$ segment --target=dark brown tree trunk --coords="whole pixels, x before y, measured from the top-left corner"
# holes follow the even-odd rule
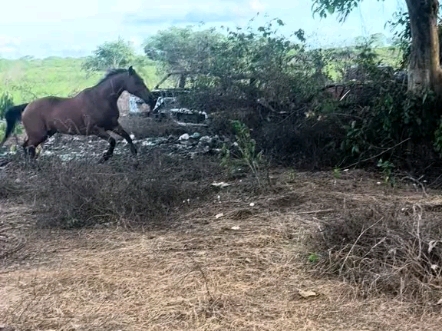
[[[438,30],[439,46],[439,62],[442,67],[442,41],[441,43],[442,37],[442,26],[440,25],[438,25]]]
[[[433,90],[437,95],[442,96],[442,87],[440,83],[442,75],[440,66],[439,55],[439,41],[437,21],[437,17],[439,6],[439,0],[406,0],[409,14],[412,39],[409,67],[408,91],[417,92],[427,89]]]
[[[180,88],[184,89],[186,82],[187,75],[183,73],[183,74],[180,75],[179,85],[179,89]]]

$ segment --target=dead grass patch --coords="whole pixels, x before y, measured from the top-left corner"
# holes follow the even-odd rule
[[[7,290],[2,322],[20,329],[41,330],[270,330],[428,330],[438,327],[441,317],[433,314],[413,315],[412,305],[380,297],[362,301],[354,297],[351,286],[332,280],[317,280],[304,272],[300,258],[304,253],[301,243],[309,235],[299,224],[300,218],[294,214],[273,213],[242,220],[239,231],[230,229],[238,221],[225,217],[202,225],[208,218],[187,220],[200,226],[191,228],[185,226],[176,230],[158,230],[140,234],[109,230],[85,230],[72,237],[57,233],[57,247],[71,247],[54,253],[53,244],[46,250],[54,263],[41,265],[35,263],[33,268],[14,270],[0,276],[0,280]],[[299,296],[300,290],[312,290],[318,295],[308,298]],[[47,239],[38,243],[44,246]],[[289,240],[287,232],[292,234]]]
[[[199,159],[190,160],[182,158],[154,153],[144,156],[137,169],[132,169],[127,159],[121,160],[116,158],[108,164],[98,166],[95,161],[72,161],[66,164],[53,157],[39,163],[40,169],[32,182],[30,194],[35,202],[35,209],[42,214],[39,224],[43,226],[53,226],[70,228],[88,226],[105,223],[110,224],[118,223],[127,226],[145,226],[162,223],[167,224],[173,214],[187,210],[190,204],[194,205],[203,202],[211,191],[210,184],[205,181],[211,178],[215,178],[219,173],[217,162],[206,158],[203,162]]]
[[[16,183],[12,180],[7,178],[1,178],[0,181],[0,199],[5,199],[10,198],[14,196],[16,196],[22,193],[22,188]]]
[[[359,295],[370,297],[382,294],[387,295],[403,300],[410,300],[425,308],[432,306],[439,310],[437,305],[442,296],[442,222],[439,212],[427,211],[434,209],[433,202],[400,200],[376,199],[356,195],[340,206],[334,206],[340,213],[318,220],[319,228],[310,244],[311,250],[319,254],[314,269],[322,275],[335,276],[355,286]]]
[[[382,290],[367,292],[362,299],[360,283],[337,279],[322,259],[314,269],[308,259],[310,252],[322,253],[331,247],[326,246],[321,250],[310,250],[312,242],[316,244],[318,223],[324,231],[325,225],[354,219],[375,222],[386,215],[391,219],[400,214],[394,226],[399,227],[404,219],[416,220],[413,206],[422,206],[422,223],[437,213],[438,198],[431,196],[426,199],[408,190],[387,191],[376,184],[376,178],[348,178],[335,181],[332,174],[298,174],[287,183],[285,172],[273,174],[276,183],[273,190],[256,196],[248,191],[246,180],[233,182],[230,187],[208,195],[203,203],[170,215],[176,227],[151,227],[146,231],[126,231],[118,227],[71,230],[39,230],[24,250],[38,252],[25,258],[19,266],[11,264],[0,271],[0,297],[0,322],[24,330],[267,330],[436,330],[442,321],[439,305],[418,302],[384,291],[381,283],[371,283]],[[347,233],[350,248],[359,236],[357,221]],[[208,165],[198,173],[190,173],[188,178],[203,181]],[[335,231],[321,232],[326,236],[340,238],[340,228],[334,226]],[[354,268],[350,261],[362,262],[350,253],[344,271]],[[162,162],[162,169],[182,166],[171,161],[172,165]],[[301,291],[313,291],[314,295],[305,299]],[[370,238],[377,239],[382,229],[377,229]],[[369,254],[384,254],[376,246]],[[348,190],[355,182],[359,184],[352,191]],[[398,231],[389,224],[389,231]],[[352,250],[364,250],[365,245]],[[339,257],[348,255],[347,249]]]

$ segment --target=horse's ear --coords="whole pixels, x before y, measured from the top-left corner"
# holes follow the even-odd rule
[[[131,65],[128,70],[129,74],[129,75],[133,75],[135,72],[135,71]]]

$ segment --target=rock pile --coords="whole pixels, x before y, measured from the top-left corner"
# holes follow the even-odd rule
[[[190,157],[200,154],[215,154],[220,152],[224,143],[229,143],[228,139],[217,136],[203,136],[198,132],[194,132],[190,134],[187,133],[180,136],[157,137],[138,139],[132,135],[134,143],[137,147],[140,154],[154,148],[159,148],[164,152],[171,154],[178,154]],[[43,158],[55,156],[64,161],[68,161],[76,159],[99,158],[108,147],[108,143],[100,138],[93,136],[86,137],[82,136],[77,136],[55,135],[48,140],[44,145],[38,158]],[[117,145],[114,151],[114,155],[125,154],[130,155],[126,140],[118,140]],[[12,148],[0,153],[2,155],[21,153],[21,149]]]

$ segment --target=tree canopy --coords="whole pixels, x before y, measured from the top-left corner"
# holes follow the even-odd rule
[[[93,55],[88,57],[83,64],[83,68],[87,71],[101,71],[118,68],[130,66],[133,62],[136,56],[133,47],[130,42],[126,41],[120,38],[116,41],[110,42],[106,42],[102,45],[98,46],[96,50],[93,53]]]
[[[360,2],[364,0],[313,0],[313,4],[312,6],[314,14],[319,14],[320,17],[325,18],[329,15],[333,15],[334,13],[338,13],[338,17],[340,22],[344,21],[346,19],[353,9],[357,8]],[[376,0],[380,2],[385,0]]]
[[[214,52],[219,44],[224,40],[223,36],[213,29],[209,29],[201,31],[195,31],[191,26],[183,28],[173,27],[160,31],[155,35],[147,39],[144,48],[145,53],[148,58],[154,61],[159,61],[165,65],[165,69],[169,71],[175,71],[186,72],[191,71],[200,73],[207,72],[210,63],[214,56]]]

